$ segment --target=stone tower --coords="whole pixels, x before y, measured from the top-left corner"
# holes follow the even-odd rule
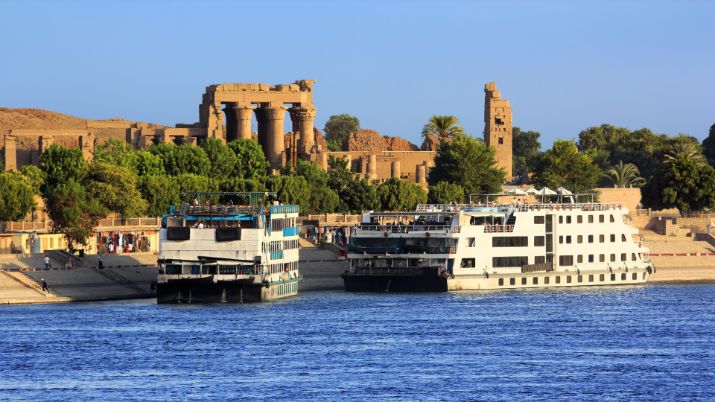
[[[498,166],[504,169],[506,173],[506,178],[509,182],[512,176],[512,112],[509,101],[501,98],[500,92],[498,91],[494,82],[488,82],[484,88],[485,95],[484,118],[485,123],[484,134],[484,140],[487,146],[492,146],[495,150],[495,158]]]

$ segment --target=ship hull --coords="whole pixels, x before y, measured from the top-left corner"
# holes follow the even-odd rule
[[[346,291],[359,292],[446,292],[448,289],[447,278],[437,275],[436,268],[424,269],[421,273],[415,274],[393,273],[388,272],[372,273],[346,273],[342,275],[344,286]]]
[[[445,278],[435,275],[395,275],[343,274],[344,283],[346,291],[360,292],[436,292],[482,290],[513,289],[544,288],[599,286],[637,285],[646,283],[651,273],[647,268],[625,270],[598,270],[578,272],[573,271],[569,272],[558,271],[525,273],[480,275],[461,275],[454,277]]]
[[[297,280],[267,284],[255,283],[253,278],[228,281],[215,282],[210,278],[177,279],[157,284],[157,304],[200,304],[223,303],[251,303],[275,300],[296,295],[298,290]]]

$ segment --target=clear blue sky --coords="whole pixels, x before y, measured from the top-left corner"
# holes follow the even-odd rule
[[[468,132],[480,136],[483,128],[483,84],[493,80],[513,106],[515,126],[542,132],[542,142],[548,146],[556,138],[575,138],[581,129],[606,122],[634,129],[645,127],[668,134],[686,133],[702,139],[715,119],[715,2],[707,1],[402,1],[127,1],[123,2],[77,1],[0,1],[0,106],[43,108],[89,118],[119,117],[168,124],[198,121],[197,107],[205,85],[223,82],[285,83],[304,78],[317,80],[314,91],[320,129],[331,114],[348,113],[358,116],[363,127],[380,131],[383,135],[402,136],[419,144],[420,128],[432,114],[456,114]]]

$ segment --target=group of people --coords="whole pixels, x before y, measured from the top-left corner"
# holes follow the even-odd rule
[[[308,227],[306,234],[307,238],[316,242],[322,242],[334,244],[340,247],[346,247],[348,240],[348,236],[345,229],[342,227],[330,228],[332,227]]]

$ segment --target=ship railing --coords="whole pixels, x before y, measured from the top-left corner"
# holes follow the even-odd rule
[[[537,204],[522,204],[515,207],[519,212],[534,211],[558,211],[562,210],[567,211],[573,210],[592,211],[600,211],[619,210],[623,208],[622,203],[573,203],[575,204],[567,203],[539,203]]]
[[[422,232],[433,232],[456,233],[460,232],[460,226],[442,225],[360,225],[356,228],[360,230],[390,233],[399,233]]]
[[[184,277],[208,277],[216,275],[252,276],[262,275],[263,270],[259,267],[244,267],[222,266],[211,265],[209,266],[202,266],[193,268],[190,272],[183,272],[181,268],[160,268],[159,273],[165,275],[179,278]]]
[[[537,263],[533,264],[522,265],[521,270],[522,273],[539,272],[548,272],[553,271],[553,263]]]
[[[184,204],[181,209],[181,213],[185,215],[211,215],[216,216],[244,214],[254,214],[259,211],[258,207],[250,206],[215,205],[190,205]]]
[[[513,232],[514,228],[514,225],[485,225],[484,228],[484,232],[487,233],[504,233]]]

